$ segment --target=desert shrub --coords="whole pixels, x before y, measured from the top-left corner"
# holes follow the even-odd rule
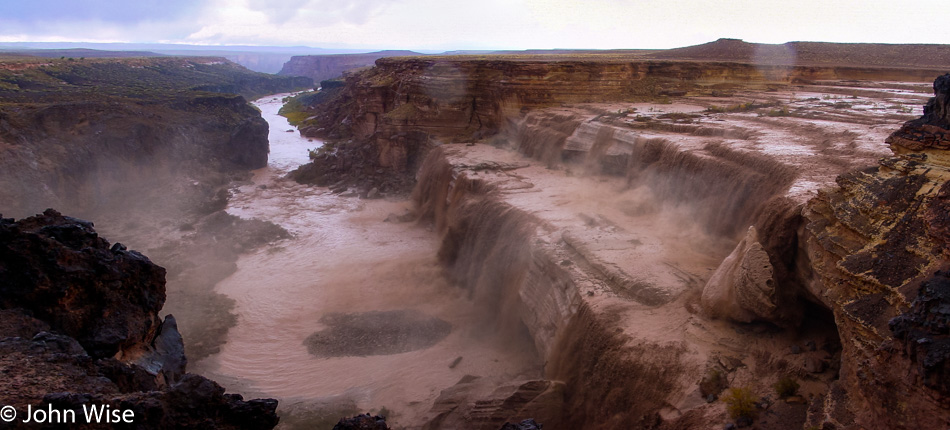
[[[765,116],[772,117],[785,117],[790,115],[790,111],[787,107],[783,107],[780,109],[772,109],[765,113]]]
[[[781,398],[785,398],[796,395],[798,390],[800,387],[799,383],[795,381],[792,377],[788,376],[784,376],[777,381],[773,386],[777,394]]]
[[[743,418],[754,419],[756,414],[756,397],[749,388],[743,387],[738,388],[733,388],[729,389],[728,393],[722,396],[721,399],[727,405],[727,411],[732,419],[738,419]]]
[[[713,395],[716,396],[724,390],[727,384],[726,379],[721,371],[717,369],[709,369],[704,377],[700,382],[700,391],[703,396]]]

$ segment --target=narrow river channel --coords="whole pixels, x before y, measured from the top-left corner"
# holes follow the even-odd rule
[[[270,125],[270,154],[268,166],[255,171],[252,182],[235,189],[227,211],[237,216],[267,220],[284,227],[295,236],[240,258],[237,271],[218,285],[215,290],[236,300],[237,325],[229,330],[227,341],[219,353],[192,365],[190,369],[223,382],[229,389],[243,394],[279,398],[289,421],[300,419],[300,410],[327,408],[388,411],[391,424],[410,428],[419,424],[437,396],[466,375],[496,378],[502,380],[537,374],[539,368],[529,346],[514,345],[478,331],[483,322],[465,291],[451,284],[436,261],[437,237],[429,228],[412,223],[383,222],[390,213],[403,214],[411,204],[404,199],[367,200],[336,195],[325,188],[305,186],[284,178],[287,172],[308,160],[308,150],[321,144],[302,137],[278,113],[284,93],[254,101]],[[315,345],[308,337],[335,324],[345,326],[324,334]],[[354,339],[333,339],[354,334]],[[378,339],[390,335],[399,339]],[[405,324],[405,329],[389,330]]]

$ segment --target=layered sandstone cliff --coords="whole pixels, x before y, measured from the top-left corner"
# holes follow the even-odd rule
[[[946,425],[943,341],[946,323],[942,310],[945,260],[942,207],[945,160],[946,97],[940,90],[921,120],[910,122],[889,140],[896,155],[875,168],[846,174],[812,200],[814,189],[831,185],[839,173],[874,163],[883,154],[879,145],[886,133],[867,127],[852,132],[853,124],[900,124],[889,116],[858,118],[839,114],[844,105],[758,112],[720,118],[708,103],[704,114],[671,113],[703,124],[648,119],[623,104],[551,107],[571,103],[652,100],[665,95],[718,96],[715,91],[741,83],[757,90],[802,84],[791,91],[816,91],[804,81],[867,78],[925,80],[930,71],[888,68],[600,60],[583,61],[429,58],[379,60],[376,68],[348,78],[346,87],[315,108],[302,132],[335,139],[310,168],[327,184],[347,175],[353,179],[419,171],[415,197],[423,218],[433,220],[443,240],[439,256],[457,280],[494,313],[501,329],[530,331],[540,355],[550,360],[544,375],[563,384],[566,415],[551,415],[551,421],[591,427],[687,428],[723,412],[701,404],[694,385],[715,375],[769,394],[771,380],[786,372],[807,379],[811,386],[809,425],[854,428],[920,428]],[[678,229],[699,227],[688,240],[706,255],[690,256],[652,215],[679,220]],[[472,141],[487,137],[496,147],[510,147],[541,162],[546,168],[484,145],[437,145],[449,141]],[[602,185],[566,186],[577,176],[606,175],[623,180],[597,179],[618,194],[596,198]],[[785,343],[819,325],[806,347]],[[662,391],[640,385],[642,381],[660,381]],[[704,398],[715,399],[719,391],[700,389]],[[665,326],[640,330],[648,321]]]
[[[670,96],[719,94],[721,88],[732,88],[739,84],[753,88],[776,88],[796,82],[835,79],[866,79],[927,81],[934,72],[908,68],[871,67],[805,66],[798,65],[652,60],[620,55],[567,55],[530,57],[465,57],[385,58],[376,61],[376,67],[347,77],[345,87],[305,108],[307,118],[299,127],[302,134],[329,139],[331,144],[314,161],[316,169],[305,167],[297,179],[306,182],[333,183],[344,174],[367,176],[381,168],[397,172],[413,172],[430,147],[440,142],[471,140],[493,135],[505,126],[505,121],[527,110],[569,103],[652,100]],[[332,181],[320,179],[315,170],[336,172]]]
[[[812,422],[871,428],[941,428],[950,424],[950,403],[947,389],[946,318],[942,307],[946,300],[945,270],[948,266],[947,197],[950,193],[950,163],[945,152],[948,129],[947,97],[950,92],[950,75],[944,75],[934,82],[935,97],[928,102],[923,118],[909,122],[887,139],[896,157],[883,159],[877,168],[839,176],[837,187],[824,190],[804,207],[805,228],[801,235],[811,277],[807,285],[812,294],[833,311],[844,347],[839,385],[846,395],[826,397]]]

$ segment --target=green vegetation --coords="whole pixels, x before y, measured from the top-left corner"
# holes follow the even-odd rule
[[[307,121],[313,115],[308,109],[313,106],[323,103],[335,97],[343,91],[342,81],[336,80],[326,80],[321,82],[321,90],[304,92],[284,99],[284,104],[279,111],[279,115],[286,117],[291,125],[298,127],[309,125],[314,125],[314,120]]]
[[[779,398],[785,398],[796,395],[800,387],[799,383],[789,376],[784,376],[777,381],[773,386]]]
[[[384,114],[385,118],[395,121],[402,121],[414,119],[419,115],[419,111],[417,107],[410,103],[405,103],[400,105],[394,109]]]
[[[291,125],[297,126],[303,122],[309,115],[304,110],[306,106],[301,100],[309,100],[314,93],[315,92],[305,92],[291,97],[287,97],[283,99],[284,104],[279,111],[279,115],[286,117]]]
[[[711,395],[719,395],[728,384],[722,372],[717,369],[709,369],[699,385],[701,394],[705,397]]]
[[[727,411],[732,419],[746,418],[750,419],[754,419],[757,414],[755,402],[756,402],[756,397],[749,388],[741,387],[743,388],[733,388],[729,389],[728,393],[722,396],[721,399],[726,405]]]
[[[787,106],[784,106],[779,109],[772,109],[765,113],[764,116],[771,117],[786,117],[792,115]]]
[[[238,94],[250,99],[262,95],[289,90],[310,84],[307,79],[277,76],[254,72],[220,58],[206,57],[101,58],[76,60],[72,58],[60,59],[29,57],[1,57],[0,62],[0,100],[17,103],[50,103],[73,99],[87,101],[116,97],[152,101],[157,101],[194,95],[201,92]]]

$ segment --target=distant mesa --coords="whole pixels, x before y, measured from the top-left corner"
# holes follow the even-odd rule
[[[386,57],[407,56],[418,56],[423,54],[412,51],[390,50],[359,54],[346,54],[293,56],[278,73],[278,75],[293,76],[306,76],[317,82],[341,76],[345,71],[374,65],[377,59]]]
[[[751,43],[738,39],[723,38],[709,43],[660,51],[649,54],[647,58],[666,59],[741,62],[746,63],[786,64],[790,55],[794,55],[794,61],[789,65],[806,66],[812,65],[859,66],[914,67],[928,68],[943,67],[950,63],[950,45],[924,44],[839,43],[819,42],[789,42],[782,44],[769,44]]]

